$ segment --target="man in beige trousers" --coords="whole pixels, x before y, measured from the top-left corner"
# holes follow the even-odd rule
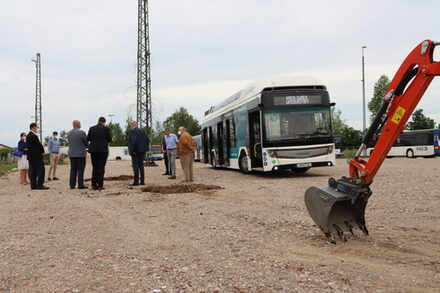
[[[193,174],[193,170],[194,152],[196,149],[195,143],[191,135],[187,132],[185,127],[181,126],[178,130],[180,137],[178,144],[178,154],[180,157],[181,164],[185,177],[185,182],[194,182]]]
[[[49,171],[48,178],[49,181],[54,180],[60,180],[56,177],[56,173],[59,157],[60,159],[60,142],[58,138],[58,132],[54,131],[53,133],[53,137],[48,141],[48,150],[50,157],[50,167]]]

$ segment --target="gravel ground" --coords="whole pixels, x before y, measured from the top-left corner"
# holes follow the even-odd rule
[[[440,292],[440,158],[416,159],[394,158],[387,159],[372,186],[374,192],[367,207],[366,216],[370,237],[349,238],[347,243],[329,244],[307,214],[303,201],[304,192],[310,185],[325,185],[329,176],[339,177],[347,174],[348,170],[345,160],[338,160],[336,167],[316,168],[302,175],[290,173],[244,175],[234,170],[216,170],[199,163],[195,164],[195,183],[219,185],[223,189],[201,190],[191,193],[159,193],[143,192],[139,187],[127,187],[128,181],[118,180],[105,182],[105,191],[69,190],[67,180],[69,166],[59,166],[60,181],[47,183],[49,191],[34,191],[18,185],[18,173],[12,173],[0,178],[0,292],[237,292]],[[132,175],[129,162],[108,162],[106,176]],[[168,185],[171,181],[162,175],[162,166],[147,168],[147,184]],[[181,184],[182,174],[178,169],[178,180],[172,182]],[[88,164],[85,177],[90,177],[91,169]]]

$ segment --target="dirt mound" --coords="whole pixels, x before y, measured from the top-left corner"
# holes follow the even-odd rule
[[[126,181],[131,180],[135,177],[131,175],[121,175],[119,176],[110,177],[106,177],[105,176],[104,181]],[[89,179],[85,179],[84,181],[91,181],[91,178],[87,178]]]
[[[223,187],[216,185],[194,184],[185,184],[177,185],[179,184],[174,184],[172,185],[165,186],[157,185],[149,185],[143,188],[142,189],[143,192],[158,193],[162,194],[185,193],[190,193],[211,190],[223,189]]]

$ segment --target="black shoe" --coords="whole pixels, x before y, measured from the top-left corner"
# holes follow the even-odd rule
[[[176,176],[169,176],[168,179],[176,179]]]
[[[70,189],[75,189],[74,185],[73,187],[70,187]]]
[[[53,177],[52,180],[59,180],[59,178],[55,177]]]
[[[46,190],[50,188],[45,186],[39,186],[41,187],[37,187],[36,189],[41,190]]]
[[[129,186],[139,186],[139,184],[137,183],[131,183],[133,184],[129,184]]]
[[[77,188],[79,189],[88,189],[88,186],[84,185],[79,187]]]
[[[141,184],[140,182],[140,185],[144,185],[146,184],[142,182]]]
[[[49,176],[48,181],[52,181],[52,180]]]

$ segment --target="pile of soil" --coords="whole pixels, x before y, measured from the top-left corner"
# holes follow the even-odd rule
[[[121,176],[106,177],[105,176],[104,181],[126,181],[133,180],[134,176],[132,175],[119,175]],[[87,178],[89,179],[85,179],[84,181],[91,181],[91,178]]]
[[[143,188],[142,189],[143,192],[157,193],[164,194],[189,193],[200,192],[198,191],[214,190],[223,189],[223,187],[216,185],[194,184],[185,184],[177,185],[179,184],[175,184],[173,185],[165,185],[167,186],[159,185],[150,185]]]

